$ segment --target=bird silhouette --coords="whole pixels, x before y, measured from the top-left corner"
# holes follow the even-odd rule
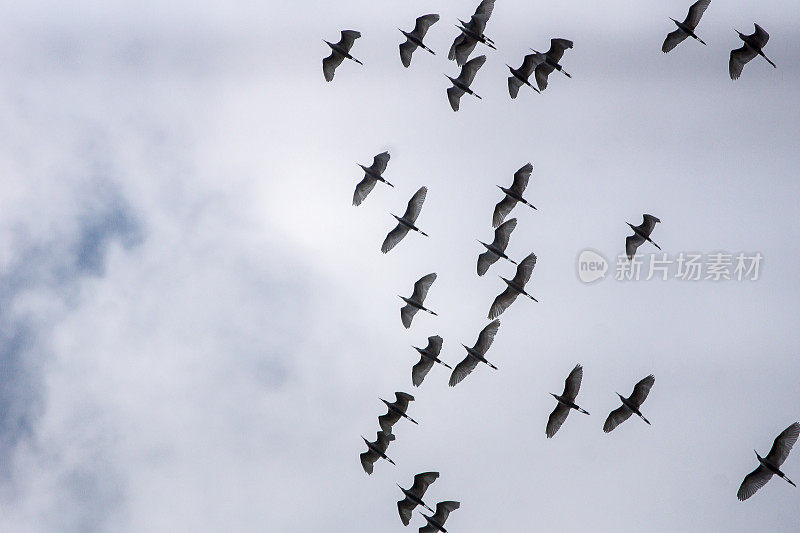
[[[357,184],[353,197],[353,205],[358,206],[363,202],[372,190],[377,182],[380,181],[393,188],[394,186],[382,177],[391,155],[387,151],[374,156],[372,165],[369,167],[359,164],[360,167],[364,170],[365,174],[364,178]]]
[[[448,60],[455,60],[459,66],[465,64],[478,42],[485,44],[491,48],[496,49],[494,45],[494,41],[485,36],[484,31],[487,23],[493,11],[495,0],[483,0],[478,7],[468,23],[459,19],[460,26],[456,26],[461,32],[454,41],[449,51],[448,56]]]
[[[364,64],[349,53],[355,40],[361,37],[361,33],[354,30],[342,30],[341,37],[338,43],[333,43],[325,41],[332,51],[331,55],[323,59],[323,71],[325,79],[329,82],[333,80],[336,68],[347,58],[352,60],[361,65]]]
[[[447,89],[447,96],[453,111],[458,111],[460,106],[460,98],[466,93],[474,96],[479,99],[482,98],[472,90],[470,86],[478,70],[482,67],[486,60],[486,56],[482,55],[472,59],[466,63],[461,68],[461,72],[457,78],[445,76],[452,82],[453,86]]]
[[[360,461],[365,472],[369,475],[373,474],[374,463],[381,458],[382,458],[394,465],[397,464],[385,454],[390,442],[396,439],[393,434],[382,431],[377,431],[375,442],[371,442],[362,436],[362,438],[368,447],[368,451],[360,454]]]
[[[647,397],[655,381],[654,375],[649,375],[638,382],[634,387],[632,394],[627,399],[618,393],[617,394],[622,402],[622,406],[611,412],[605,421],[603,429],[606,433],[610,432],[627,419],[633,414],[639,415],[649,426],[650,423],[642,414],[639,409],[641,405]]]
[[[438,317],[438,314],[424,307],[424,301],[430,287],[437,277],[436,273],[431,273],[419,279],[414,285],[413,295],[409,298],[397,295],[407,304],[401,308],[401,321],[406,329],[410,328],[414,316],[420,309]]]
[[[504,198],[496,205],[493,214],[493,227],[498,227],[519,201],[535,210],[536,208],[526,200],[522,196],[528,184],[533,168],[532,164],[529,162],[518,170],[514,175],[512,184],[510,188],[505,188],[499,185],[498,186],[505,194]]]
[[[548,83],[548,77],[554,70],[558,70],[571,79],[572,76],[563,69],[559,62],[562,58],[565,50],[573,48],[573,42],[569,40],[560,38],[551,39],[551,47],[544,55],[544,60],[537,65],[535,69],[535,78],[540,91],[544,91]],[[539,55],[538,50],[530,49]]]
[[[636,226],[626,222],[626,224],[634,231],[634,235],[630,236],[626,238],[626,255],[630,261],[636,253],[638,247],[647,241],[653,244],[657,249],[661,250],[661,247],[650,238],[656,223],[662,222],[657,217],[647,214],[643,214],[643,224]]]
[[[387,234],[381,248],[382,253],[387,253],[397,245],[407,234],[409,230],[413,230],[427,237],[428,235],[416,227],[415,223],[420,213],[427,194],[427,187],[421,187],[412,197],[409,201],[405,212],[402,217],[392,215],[398,222],[397,226]]]
[[[448,533],[444,527],[445,522],[452,511],[456,510],[460,507],[460,503],[456,501],[444,501],[438,503],[436,507],[436,511],[432,517],[421,513],[427,522],[427,525],[420,528],[418,533],[433,533],[437,532]]]
[[[539,94],[540,90],[531,84],[528,80],[536,67],[545,60],[544,54],[529,54],[524,57],[523,62],[519,69],[515,69],[506,63],[512,75],[508,79],[508,89],[511,98],[515,100],[522,85],[526,85]]]
[[[462,344],[467,352],[467,356],[456,366],[451,375],[449,382],[449,386],[453,387],[462,381],[474,370],[479,362],[483,362],[497,371],[497,367],[485,359],[485,354],[491,346],[495,336],[500,326],[500,320],[494,320],[486,326],[481,331],[475,344],[472,348]]]
[[[574,403],[581,385],[583,374],[583,369],[581,365],[577,364],[570,373],[566,379],[563,394],[561,395],[550,393],[557,401],[557,405],[549,417],[546,429],[546,434],[547,438],[552,438],[557,432],[563,424],[572,409],[588,415],[589,413]]]
[[[674,22],[678,29],[668,34],[662,46],[662,52],[667,53],[688,37],[692,37],[704,45],[707,45],[703,40],[698,37],[694,31],[699,23],[702,16],[710,4],[712,0],[699,0],[690,6],[687,16],[683,22],[670,18]]]
[[[777,475],[793,486],[797,487],[780,469],[800,435],[800,423],[796,422],[785,429],[774,441],[772,447],[766,457],[761,457],[756,450],[756,455],[760,464],[756,469],[745,477],[738,491],[737,496],[740,501],[744,501],[753,495],[771,479],[773,475]]]
[[[434,364],[438,363],[452,370],[452,367],[440,360],[438,357],[441,351],[443,341],[441,337],[437,335],[428,337],[428,345],[424,348],[413,347],[419,352],[421,357],[418,363],[413,366],[412,371],[412,382],[415,387],[419,387],[422,382]]]
[[[501,277],[507,285],[506,289],[496,297],[490,308],[488,318],[493,319],[501,315],[516,299],[518,295],[522,294],[534,301],[538,302],[538,300],[526,292],[524,287],[530,279],[537,260],[535,253],[531,253],[524,259],[520,263],[517,267],[515,275],[511,280]]]
[[[403,392],[395,392],[396,401],[391,403],[383,399],[380,400],[387,406],[387,413],[378,417],[379,424],[383,432],[389,434],[393,433],[392,428],[394,424],[398,422],[401,418],[405,418],[417,425],[419,423],[406,414],[408,408],[409,402],[414,401],[414,396]]]
[[[414,481],[412,487],[408,490],[397,484],[404,494],[405,498],[397,502],[398,510],[401,520],[404,526],[408,526],[414,509],[419,505],[424,507],[433,513],[434,512],[422,499],[427,489],[439,476],[439,472],[425,472],[414,475]]]
[[[746,63],[747,63],[758,55],[762,56],[769,64],[776,68],[775,63],[770,60],[763,52],[763,48],[767,43],[769,39],[769,34],[761,27],[757,24],[754,24],[755,30],[753,34],[747,35],[735,30],[744,43],[742,47],[731,51],[729,63],[729,73],[732,80],[735,80],[739,78]]]
[[[517,218],[512,218],[502,224],[495,229],[494,238],[491,244],[487,244],[481,241],[477,241],[488,250],[479,255],[477,262],[477,272],[478,276],[483,276],[491,265],[495,263],[498,259],[503,258],[516,265],[517,263],[508,257],[505,252],[508,245],[510,236],[517,224]]]
[[[405,42],[399,45],[400,56],[402,64],[407,68],[410,66],[413,52],[420,47],[434,55],[436,54],[422,42],[430,27],[437,22],[440,18],[438,14],[429,14],[417,17],[414,29],[410,32],[399,29],[406,38]]]

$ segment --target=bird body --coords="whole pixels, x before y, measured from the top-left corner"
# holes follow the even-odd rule
[[[760,465],[752,472],[745,477],[737,493],[738,500],[743,501],[749,498],[771,479],[773,475],[777,475],[796,487],[795,483],[790,480],[780,469],[800,435],[800,423],[796,422],[788,427],[775,439],[771,448],[766,457],[762,457],[754,450]]]
[[[443,533],[447,533],[447,530],[443,527],[450,513],[460,507],[460,503],[456,501],[445,501],[437,503],[436,510],[433,516],[421,515],[426,519],[427,525],[420,528],[418,533],[434,533],[438,531]]]
[[[323,71],[325,79],[329,82],[333,80],[336,68],[343,62],[345,58],[350,59],[363,66],[363,63],[351,55],[350,51],[356,39],[361,37],[360,32],[353,30],[342,30],[339,42],[333,43],[323,40],[330,47],[332,51],[331,55],[323,59]]]
[[[415,225],[427,194],[427,187],[421,187],[412,197],[409,201],[404,215],[400,217],[392,215],[398,222],[397,226],[386,236],[381,248],[382,253],[387,253],[397,245],[407,234],[411,230],[415,231],[425,236],[429,236]]]
[[[423,43],[424,37],[431,26],[437,22],[440,18],[438,14],[429,14],[421,16],[416,19],[415,28],[410,32],[399,29],[403,34],[407,40],[399,46],[401,62],[407,69],[410,65],[412,55],[416,48],[420,47],[432,54],[435,55],[433,51]]]
[[[414,483],[410,489],[406,489],[398,484],[398,486],[402,491],[405,497],[404,499],[397,502],[399,512],[401,520],[406,527],[409,523],[411,518],[412,512],[417,505],[422,506],[432,512],[434,512],[422,499],[427,489],[439,476],[439,472],[424,472],[414,476]]]
[[[420,355],[420,360],[412,369],[412,384],[418,387],[422,382],[427,374],[435,363],[439,363],[447,368],[453,370],[450,366],[439,359],[438,356],[440,354],[443,341],[441,337],[437,335],[428,337],[428,345],[424,348],[414,347]]]
[[[406,329],[410,328],[414,316],[418,310],[425,311],[433,315],[438,316],[435,312],[423,306],[424,302],[430,287],[437,277],[436,273],[431,273],[419,279],[414,285],[413,295],[409,298],[398,295],[406,304],[401,310],[401,321]]]
[[[508,188],[497,185],[504,194],[503,199],[496,204],[493,214],[492,225],[496,228],[502,224],[505,218],[518,203],[521,202],[536,210],[536,207],[523,198],[523,194],[528,184],[533,168],[530,162],[525,165],[515,172],[512,185]]]
[[[507,287],[501,294],[496,297],[491,306],[488,317],[494,319],[504,312],[516,299],[518,295],[522,294],[534,301],[538,301],[525,290],[525,286],[529,281],[537,260],[535,253],[531,253],[522,260],[517,267],[514,278],[510,280],[500,276],[507,285]]]
[[[503,258],[516,265],[517,263],[508,257],[505,252],[511,235],[516,226],[517,222],[517,218],[513,218],[496,227],[494,238],[492,243],[488,244],[479,240],[477,241],[485,247],[487,251],[479,255],[477,265],[477,272],[480,277],[487,272],[489,267],[496,262],[499,258]]]
[[[662,46],[662,52],[667,53],[673,49],[681,42],[690,36],[706,46],[706,43],[696,35],[695,30],[703,14],[710,4],[711,0],[697,0],[689,9],[688,13],[684,21],[680,21],[670,18],[674,22],[678,29],[668,34]]]
[[[395,392],[396,402],[389,402],[383,399],[380,400],[386,405],[388,409],[387,413],[378,417],[379,424],[382,430],[388,434],[392,434],[392,426],[402,418],[406,418],[413,423],[418,425],[418,422],[406,414],[408,408],[409,402],[414,401],[414,396],[404,392]]]
[[[482,67],[486,60],[486,56],[482,55],[472,59],[463,65],[460,73],[457,78],[446,76],[454,86],[447,89],[448,99],[453,110],[458,112],[460,105],[460,98],[465,93],[472,95],[479,99],[482,99],[470,87],[478,70]]]
[[[484,31],[487,23],[493,11],[495,0],[483,0],[479,5],[469,22],[465,22],[459,19],[460,26],[457,26],[461,33],[455,39],[449,51],[448,56],[448,60],[455,60],[460,67],[465,64],[478,42],[481,42],[494,49],[494,41],[485,36]]]
[[[373,157],[373,164],[369,167],[359,164],[365,173],[364,178],[357,185],[353,197],[353,205],[358,206],[365,200],[374,187],[378,180],[392,187],[395,187],[385,179],[382,175],[385,170],[389,160],[390,156],[388,152],[384,152]]]
[[[509,93],[512,99],[516,98],[522,85],[526,85],[539,94],[540,90],[529,82],[529,78],[533,73],[536,66],[544,60],[544,54],[529,54],[524,57],[523,62],[519,69],[516,69],[507,64],[512,75],[508,79],[508,85]]]
[[[655,381],[654,375],[649,375],[638,382],[635,386],[631,396],[625,397],[617,393],[622,403],[622,406],[611,412],[604,423],[603,431],[607,433],[611,431],[634,414],[640,417],[650,426],[650,422],[640,413],[640,407],[647,397]]]
[[[541,91],[545,90],[547,86],[549,73],[550,75],[556,69],[571,79],[572,75],[565,71],[560,63],[565,50],[573,48],[573,42],[569,40],[560,38],[551,39],[550,49],[545,53],[541,53],[533,49],[534,53],[543,55],[543,59],[535,68],[535,77],[538,86]]]
[[[459,383],[474,370],[479,362],[483,362],[497,371],[497,367],[488,361],[484,356],[492,344],[500,325],[500,320],[494,320],[481,331],[475,344],[472,348],[462,344],[467,351],[467,355],[453,370],[449,382],[449,386],[453,387]]]
[[[769,34],[761,27],[757,24],[754,24],[755,30],[753,34],[747,35],[735,30],[745,45],[740,48],[732,50],[730,54],[729,67],[730,78],[734,80],[739,78],[743,69],[744,65],[754,58],[758,55],[762,56],[769,64],[776,68],[775,63],[770,60],[763,52],[763,48],[767,43],[769,39]]]
[[[575,401],[580,388],[583,374],[583,370],[581,365],[577,364],[570,373],[565,381],[564,392],[560,395],[550,393],[558,402],[550,416],[546,428],[546,434],[547,438],[552,438],[563,424],[571,410],[576,410],[584,414],[589,415],[587,411],[578,406]]]
[[[656,223],[662,222],[657,217],[647,214],[643,214],[643,224],[636,226],[626,222],[626,224],[634,231],[634,235],[630,236],[626,238],[626,254],[629,260],[633,258],[639,246],[645,242],[649,242],[661,251],[661,247],[650,238]]]
[[[395,439],[395,435],[381,431],[377,432],[375,441],[371,442],[361,436],[368,448],[367,452],[360,454],[360,458],[363,469],[370,476],[373,472],[374,464],[378,459],[382,458],[395,465],[394,461],[388,457],[385,453],[388,447],[389,443]]]

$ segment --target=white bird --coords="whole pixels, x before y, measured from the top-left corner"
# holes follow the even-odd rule
[[[424,307],[424,301],[430,287],[437,277],[437,273],[431,273],[419,279],[414,285],[413,295],[409,298],[397,295],[407,304],[401,308],[401,321],[406,329],[410,328],[414,315],[420,310],[425,311],[435,316],[439,316],[436,313]]]
[[[427,522],[427,525],[420,528],[418,533],[433,533],[438,532],[447,533],[447,531],[444,527],[445,522],[452,511],[456,510],[460,507],[460,503],[456,501],[445,501],[437,503],[436,511],[432,517],[421,513]]]
[[[397,464],[385,454],[390,442],[396,439],[393,434],[382,431],[377,431],[375,442],[371,442],[362,436],[362,437],[368,448],[367,452],[361,453],[360,458],[363,469],[369,475],[373,474],[374,463],[381,458],[382,458],[394,465]]]
[[[360,32],[353,30],[342,30],[339,43],[331,43],[324,40],[332,50],[331,55],[323,59],[323,71],[325,79],[329,82],[333,80],[336,68],[347,58],[352,60],[361,65],[364,64],[349,53],[355,40],[361,37]]]
[[[773,475],[777,475],[796,487],[795,483],[790,480],[780,469],[800,435],[800,423],[796,422],[785,429],[774,441],[772,447],[766,457],[761,457],[756,450],[756,455],[760,464],[756,469],[745,477],[738,491],[737,496],[739,500],[743,501],[749,498],[770,480]]]
[[[670,18],[676,25],[679,28],[668,34],[662,46],[662,52],[667,53],[676,47],[677,45],[690,36],[697,40],[704,45],[707,44],[696,35],[694,31],[699,23],[702,16],[710,4],[712,0],[698,0],[690,7],[687,15],[683,22]]]
[[[746,35],[736,30],[735,31],[744,42],[744,45],[740,48],[732,50],[730,54],[729,67],[729,73],[732,80],[738,79],[742,72],[744,65],[754,58],[758,55],[762,56],[769,64],[776,68],[776,64],[764,55],[763,48],[767,43],[769,39],[769,34],[761,27],[757,24],[754,24],[755,30],[754,34]]]
[[[508,257],[505,252],[509,242],[510,236],[517,224],[517,218],[512,218],[502,224],[495,229],[494,239],[491,244],[486,244],[481,241],[477,241],[487,249],[487,251],[479,255],[477,263],[477,274],[482,277],[491,265],[495,263],[498,259],[503,258],[516,265],[517,263]]]
[[[472,59],[462,66],[459,76],[455,78],[445,75],[452,82],[453,86],[447,89],[447,96],[453,111],[458,111],[460,106],[460,98],[466,93],[474,96],[479,99],[482,98],[469,87],[473,81],[478,70],[482,67],[486,60],[486,56],[482,55]]]
[[[493,319],[501,315],[516,299],[521,293],[537,303],[539,301],[525,291],[525,286],[530,279],[537,260],[535,253],[531,253],[524,259],[520,263],[517,267],[514,278],[510,280],[500,276],[507,284],[507,288],[500,294],[495,299],[489,310],[488,318]]]
[[[549,417],[546,429],[546,434],[547,438],[552,438],[563,424],[572,409],[588,415],[589,413],[574,403],[580,389],[583,373],[582,365],[577,364],[570,373],[566,379],[563,394],[561,395],[550,393],[557,401],[557,405]]]
[[[359,164],[360,167],[364,170],[365,174],[364,178],[357,184],[353,197],[353,205],[358,206],[363,202],[379,180],[389,186],[394,187],[392,184],[382,177],[391,155],[387,151],[374,156],[372,165],[369,167]]]
[[[632,260],[639,246],[646,242],[652,243],[657,249],[661,250],[660,246],[653,241],[650,237],[654,229],[656,223],[662,222],[657,217],[647,214],[643,214],[643,224],[636,226],[626,222],[626,224],[634,231],[634,235],[630,236],[626,238],[626,253],[629,260]]]
[[[381,248],[382,253],[387,253],[397,245],[407,234],[410,230],[414,230],[427,237],[428,235],[416,227],[415,223],[420,213],[427,194],[427,187],[421,187],[412,197],[409,201],[405,212],[402,217],[392,215],[398,222],[397,226],[387,234]]]
[[[406,414],[408,408],[409,402],[414,401],[414,396],[403,392],[395,392],[396,401],[391,403],[383,399],[380,400],[386,405],[388,409],[387,413],[378,417],[379,424],[383,432],[389,434],[393,433],[392,428],[394,424],[398,422],[400,418],[405,418],[417,425],[419,423]]]
[[[501,189],[505,195],[503,199],[496,204],[493,214],[493,226],[498,227],[519,201],[535,210],[537,209],[526,200],[522,196],[528,184],[533,168],[532,164],[529,162],[518,170],[514,175],[512,184],[510,188],[506,188],[499,185],[497,187]]]
[[[403,33],[407,40],[403,43],[399,45],[400,56],[402,64],[407,68],[410,66],[413,53],[419,46],[433,55],[436,54],[422,42],[430,27],[437,22],[440,18],[438,14],[429,14],[417,17],[414,29],[410,32],[398,29]]]
[[[428,337],[428,345],[424,348],[414,347],[421,356],[419,362],[412,367],[412,382],[415,387],[419,387],[427,374],[435,363],[439,363],[452,371],[452,367],[440,360],[438,357],[441,351],[443,341],[441,337],[437,335]]]
[[[642,414],[639,409],[641,405],[647,397],[655,381],[654,375],[650,375],[638,382],[635,386],[631,395],[627,399],[618,393],[617,394],[622,402],[622,406],[611,412],[605,421],[603,429],[606,433],[610,432],[627,419],[633,414],[639,415],[649,426],[650,423]]]
[[[540,94],[540,90],[531,84],[528,80],[533,73],[536,66],[543,62],[545,58],[544,54],[529,54],[524,57],[523,62],[519,69],[515,69],[509,65],[506,65],[509,69],[512,75],[508,79],[508,88],[510,96],[513,100],[517,97],[519,90],[523,85],[527,85],[536,92]]]
[[[491,48],[496,49],[494,45],[494,41],[488,38],[484,33],[485,27],[493,11],[495,0],[483,0],[478,7],[468,23],[459,19],[461,26],[457,26],[461,32],[454,41],[449,51],[448,56],[448,60],[456,60],[457,64],[460,66],[467,62],[470,55],[478,42],[482,42]]]
[[[414,481],[412,487],[407,490],[398,484],[399,487],[405,495],[404,499],[397,502],[398,510],[401,520],[404,526],[408,526],[414,509],[419,505],[424,507],[433,513],[434,512],[422,499],[429,486],[439,477],[439,472],[425,472],[414,475]]]
[[[494,369],[497,370],[496,366],[486,360],[485,355],[492,344],[495,336],[500,326],[500,320],[494,320],[485,327],[481,331],[475,344],[472,348],[462,344],[467,352],[467,356],[456,366],[451,375],[449,382],[449,386],[453,387],[462,381],[476,368],[478,363],[482,362]]]
[[[551,39],[551,46],[548,52],[544,53],[544,60],[535,67],[535,77],[538,87],[542,92],[546,89],[548,82],[548,77],[554,70],[558,70],[571,79],[572,76],[563,69],[559,62],[562,58],[565,50],[573,48],[573,42],[569,40],[560,38]],[[541,53],[532,49],[536,54]]]

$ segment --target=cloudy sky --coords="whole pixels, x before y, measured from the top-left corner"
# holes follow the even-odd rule
[[[800,293],[797,213],[800,118],[800,12],[794,2],[713,2],[697,30],[709,47],[690,40],[664,56],[660,44],[690,3],[572,2],[550,6],[499,0],[486,32],[498,43],[472,85],[484,100],[464,97],[459,114],[447,105],[445,75],[458,72],[446,56],[457,18],[468,18],[478,1],[374,2],[145,2],[36,2],[5,5],[0,29],[0,378],[0,531],[264,531],[275,532],[402,531],[395,503],[416,472],[437,469],[442,475],[427,493],[430,503],[451,498],[463,504],[448,520],[449,531],[795,531],[800,518],[799,491],[776,478],[744,504],[735,498],[739,484],[780,431],[800,417],[797,303]],[[530,160],[535,167],[528,195],[539,211],[518,208],[509,254],[519,260],[533,250],[539,259],[529,288],[541,303],[520,300],[507,311],[489,357],[500,369],[481,368],[452,390],[442,367],[434,368],[419,390],[411,390],[410,369],[429,334],[444,337],[443,360],[456,364],[485,324],[488,306],[514,268],[501,261],[482,279],[474,274],[479,240],[491,240],[491,210],[516,170]],[[758,281],[615,281],[612,272],[630,223],[639,223],[643,212],[662,218],[654,236],[666,253],[762,253]],[[517,67],[530,47],[546,49],[552,36],[575,41],[562,62],[573,79],[555,73],[543,95],[523,89],[515,102],[507,96],[505,62]],[[359,465],[360,435],[374,438],[382,403],[398,389],[416,394],[410,413],[421,425],[399,422],[390,452],[398,467],[380,461],[369,478]],[[544,439],[545,423],[566,375],[578,361],[586,368],[579,402],[592,416],[571,415],[554,439]],[[741,44],[733,29],[751,32],[755,21],[772,34],[766,52],[778,69],[757,57],[734,84],[727,75],[728,52]],[[379,245],[413,192],[424,184],[430,191],[418,224],[432,237],[410,236],[385,257]],[[643,409],[652,426],[633,418],[608,435],[601,430],[606,415],[638,380],[653,372],[657,381]],[[399,31],[425,12],[442,14],[426,40],[438,55],[417,53],[408,71],[398,61]],[[441,316],[419,315],[408,332],[400,325],[398,296],[429,271],[439,273],[427,301]],[[397,188],[378,186],[360,208],[349,205],[363,163],[385,149],[392,153],[386,176]],[[320,61],[345,27],[363,32],[352,53],[366,64],[343,63],[330,85],[323,80]],[[576,277],[576,258],[589,247],[610,260],[609,278],[587,286]],[[785,463],[786,474],[800,481],[800,450]]]

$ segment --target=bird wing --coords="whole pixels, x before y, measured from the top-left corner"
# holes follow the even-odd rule
[[[637,234],[635,234],[626,238],[626,255],[630,261],[636,253],[639,246],[645,242],[645,239]]]
[[[552,438],[563,424],[569,414],[570,408],[564,405],[559,402],[550,415],[548,421],[546,428],[546,434],[547,438]]]
[[[769,39],[769,35],[759,24],[754,24],[755,29],[755,33],[750,36],[755,38],[759,45],[762,49],[767,43]]]
[[[550,48],[546,54],[553,62],[558,63],[563,56],[565,50],[573,48],[573,42],[569,40],[561,38],[551,38],[551,44]]]
[[[514,282],[522,286],[528,283],[530,279],[537,260],[535,253],[531,253],[521,261],[517,267],[515,275],[513,279]]]
[[[645,235],[649,236],[655,228],[655,224],[662,222],[657,217],[647,214],[643,214],[643,223],[636,228]]]
[[[438,533],[439,529],[434,526],[430,524],[425,525],[419,528],[419,533]]]
[[[554,71],[554,67],[553,67],[547,63],[541,63],[535,67],[535,78],[540,91],[545,90],[547,86],[549,74]]]
[[[530,76],[533,72],[535,67],[539,64],[544,61],[545,57],[544,54],[538,53],[530,54],[525,56],[522,65],[519,70],[526,78]]]
[[[482,277],[488,270],[490,266],[496,262],[499,258],[499,256],[490,251],[487,251],[479,255],[477,263],[477,274]]]
[[[508,88],[510,97],[513,99],[517,97],[519,90],[524,83],[514,76],[508,76]]]
[[[408,526],[410,522],[413,510],[416,508],[417,504],[407,497],[397,502],[398,511],[402,522],[404,526]]]
[[[372,165],[369,168],[370,170],[379,175],[383,174],[385,170],[390,159],[390,155],[387,151],[374,156]]]
[[[437,277],[437,273],[431,273],[420,278],[414,285],[413,293],[411,299],[416,301],[422,304],[426,297],[430,287]]]
[[[465,379],[476,367],[479,361],[478,359],[469,354],[468,354],[452,371],[448,386],[453,387]]]
[[[423,186],[415,193],[409,201],[405,212],[403,218],[413,223],[415,222],[419,215],[427,194],[427,188]]]
[[[697,0],[689,9],[687,16],[684,21],[684,24],[688,26],[692,29],[695,29],[704,13],[710,4],[712,0]]]
[[[732,50],[730,54],[729,67],[729,73],[732,80],[735,80],[739,78],[742,72],[744,65],[754,58],[759,54],[750,47],[745,45],[740,48]]]
[[[632,393],[628,400],[632,402],[637,408],[645,401],[655,381],[655,377],[651,374],[641,380],[635,385]]]
[[[323,72],[325,79],[329,82],[333,80],[336,68],[343,62],[345,56],[335,51],[333,51],[329,56],[323,59]]]
[[[454,86],[446,90],[449,102],[454,112],[459,110],[461,96],[465,93],[459,88]]]
[[[515,172],[511,189],[518,194],[522,195],[527,187],[533,168],[532,164],[530,162],[525,165]]]
[[[395,440],[395,436],[390,432],[382,431],[378,431],[376,434],[376,440],[373,444],[384,454],[388,446],[391,441]]]
[[[479,5],[475,12],[475,15],[484,15],[487,21],[492,14],[494,8],[495,0],[483,0]]]
[[[756,469],[745,477],[737,493],[737,497],[740,501],[744,501],[754,494],[770,480],[772,476],[772,472],[762,465],[759,465]]]
[[[433,336],[428,336],[428,343],[425,349],[425,351],[432,355],[437,356],[440,354],[442,348],[443,340],[439,335]]]
[[[776,438],[770,451],[765,458],[769,462],[777,467],[781,466],[788,456],[792,448],[800,435],[800,423],[795,422],[788,427]]]
[[[689,35],[681,29],[677,29],[667,34],[661,49],[663,53],[667,53],[676,47],[680,43],[686,39]]]
[[[450,513],[460,507],[460,503],[456,501],[444,501],[438,503],[436,507],[436,511],[432,518],[434,520],[440,524],[444,524],[448,517]]]
[[[491,245],[503,251],[507,248],[510,236],[517,224],[517,218],[511,218],[495,229],[494,239]]]
[[[626,420],[632,415],[632,411],[624,405],[622,405],[609,414],[603,426],[603,431],[607,433],[613,430],[620,424]]]
[[[414,401],[414,396],[410,394],[403,392],[395,392],[396,401],[392,404],[401,411],[405,413],[407,410],[410,401]]]
[[[564,392],[562,396],[569,400],[574,402],[580,389],[583,375],[583,369],[581,365],[577,364],[570,373],[568,377],[566,378]]]
[[[363,468],[366,473],[372,475],[374,467],[374,463],[380,458],[379,454],[374,451],[370,449],[366,452],[360,454],[360,460]]]
[[[357,184],[354,192],[353,199],[353,205],[358,206],[362,203],[373,189],[377,181],[373,178],[367,175]]]
[[[458,78],[460,82],[467,86],[471,84],[474,79],[476,74],[486,61],[486,55],[482,55],[472,59],[462,66],[461,72]]]
[[[405,328],[408,329],[410,328],[413,318],[419,309],[416,308],[409,305],[406,305],[401,308],[401,320]]]
[[[434,24],[439,21],[440,17],[438,14],[427,14],[429,15],[424,15],[417,18],[414,30],[411,32],[420,40],[422,40],[426,34],[429,28]]]
[[[391,410],[390,409],[387,413],[378,417],[378,421],[381,428],[383,432],[388,433],[392,433],[392,426],[398,422],[402,415]]]
[[[392,249],[405,237],[409,230],[409,228],[402,224],[398,224],[396,227],[388,233],[381,247],[381,253],[388,253]]]
[[[494,319],[501,315],[516,299],[519,294],[518,292],[510,287],[507,287],[503,292],[496,297],[491,306],[489,311],[488,318]]]
[[[511,211],[517,203],[517,200],[505,195],[503,199],[496,204],[493,215],[493,227],[498,227],[502,223],[505,218]]]
[[[423,472],[425,473],[420,473],[414,476],[414,482],[410,490],[414,494],[421,499],[425,493],[430,484],[437,480],[439,476],[439,472]]]
[[[500,326],[500,320],[494,320],[482,329],[475,344],[473,349],[482,355],[485,355],[488,350],[491,346],[494,340],[494,338]]]
[[[419,362],[412,367],[412,384],[417,387],[419,387],[430,370],[434,364],[433,360],[425,357],[421,357]]]
[[[462,34],[463,40],[462,38],[458,45],[454,44],[454,48],[450,48],[453,53],[453,57],[456,61],[458,66],[462,66],[466,63],[477,44],[478,41],[469,36]]]
[[[407,39],[405,42],[399,45],[399,51],[402,64],[407,68],[410,66],[413,52],[417,49],[417,45],[411,41]]]
[[[353,30],[342,30],[341,33],[341,38],[338,45],[344,49],[349,52],[353,45],[356,39],[361,38],[361,33],[357,31]]]

